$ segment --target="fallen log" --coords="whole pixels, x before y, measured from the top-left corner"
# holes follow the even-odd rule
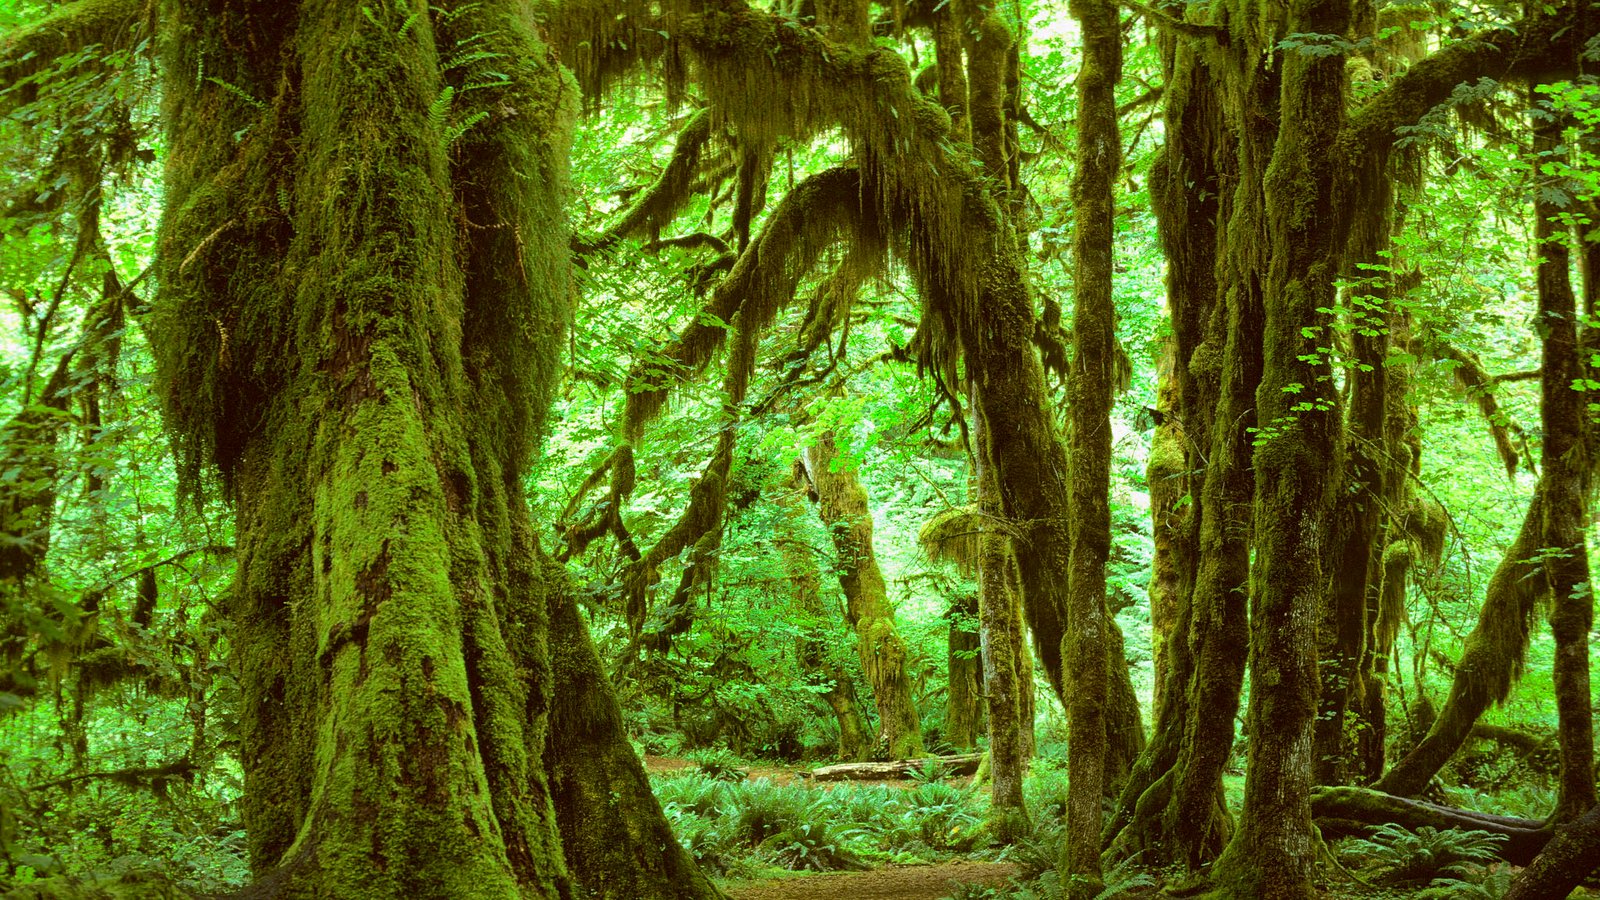
[[[1356,787],[1322,787],[1314,790],[1312,797],[1312,816],[1325,837],[1368,836],[1380,825],[1394,823],[1411,830],[1425,826],[1485,831],[1506,838],[1498,847],[1499,856],[1516,865],[1525,866],[1535,858],[1554,835],[1554,829],[1543,821],[1490,814],[1399,797],[1372,789]]]
[[[939,766],[943,776],[961,776],[970,775],[978,769],[983,753],[881,762],[848,763],[819,767],[805,776],[819,782],[825,781],[889,780],[910,778],[914,773],[925,771],[931,765]]]

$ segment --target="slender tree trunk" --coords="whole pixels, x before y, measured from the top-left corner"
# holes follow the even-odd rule
[[[1182,501],[1187,470],[1183,431],[1176,399],[1177,386],[1171,370],[1173,349],[1169,346],[1164,356],[1158,392],[1158,413],[1162,416],[1152,439],[1146,474],[1151,509],[1153,546],[1149,595],[1153,668],[1153,706],[1159,710],[1163,702],[1172,651],[1168,646],[1174,638],[1183,580],[1179,544],[1183,537],[1186,514]]]
[[[984,691],[988,708],[991,787],[989,830],[1002,843],[1013,843],[1029,832],[1029,820],[1022,788],[1031,746],[1031,717],[1024,721],[1024,694],[1031,692],[1031,679],[1024,681],[1023,627],[1014,577],[1011,539],[999,523],[1001,506],[995,466],[980,449],[977,461],[977,505],[986,525],[980,539],[979,572],[980,596],[980,633],[984,666]],[[980,438],[987,429],[980,412],[978,430]]]
[[[835,715],[840,732],[837,756],[845,761],[863,761],[871,757],[873,742],[864,724],[865,720],[853,685],[845,669],[830,658],[824,634],[836,627],[840,618],[836,600],[832,615],[827,612],[821,588],[821,576],[816,556],[809,544],[799,539],[789,502],[784,504],[785,522],[792,523],[781,540],[779,548],[798,608],[812,618],[803,628],[798,655],[803,669],[827,688],[823,698]]]
[[[1164,154],[1157,199],[1162,237],[1169,258],[1168,293],[1180,365],[1174,369],[1182,425],[1187,439],[1187,491],[1193,502],[1176,548],[1183,559],[1176,633],[1155,737],[1130,778],[1111,825],[1116,855],[1182,863],[1194,869],[1215,858],[1231,835],[1232,820],[1222,798],[1222,775],[1231,755],[1248,646],[1246,607],[1254,482],[1250,460],[1256,389],[1261,377],[1262,296],[1259,281],[1248,276],[1265,241],[1259,180],[1239,173],[1258,171],[1271,139],[1258,128],[1237,133],[1232,142],[1216,73],[1196,49],[1182,44],[1175,49],[1167,115],[1172,137]],[[1197,197],[1191,184],[1207,185]]]
[[[1594,604],[1585,532],[1593,460],[1583,425],[1589,398],[1575,388],[1583,379],[1577,303],[1570,280],[1570,233],[1558,217],[1567,212],[1541,185],[1534,190],[1534,236],[1537,257],[1538,329],[1542,336],[1541,415],[1543,430],[1542,473],[1548,484],[1541,535],[1544,574],[1552,602],[1550,621],[1555,642],[1554,681],[1561,760],[1557,803],[1551,817],[1556,823],[1574,820],[1596,805],[1594,735],[1589,663]],[[1541,111],[1535,126],[1534,154],[1540,164],[1558,153],[1564,118]],[[1536,108],[1543,96],[1530,88],[1529,103]]]
[[[957,749],[972,749],[984,725],[984,678],[979,621],[979,600],[976,593],[963,593],[954,597],[947,613],[947,648],[948,688],[946,708],[946,722],[943,734],[945,742]]]
[[[828,432],[802,454],[806,475],[815,493],[823,523],[830,529],[838,556],[839,579],[846,598],[846,617],[856,634],[863,671],[871,685],[879,714],[878,752],[891,759],[915,758],[923,753],[919,714],[915,705],[906,668],[906,649],[897,631],[886,588],[872,544],[873,525],[866,492],[853,469],[834,470],[838,463],[838,450],[832,434]]]
[[[1091,897],[1100,891],[1101,813],[1105,771],[1111,617],[1107,608],[1105,566],[1111,550],[1110,490],[1111,420],[1116,365],[1115,312],[1112,285],[1116,183],[1122,159],[1115,95],[1122,68],[1120,13],[1110,0],[1075,0],[1069,5],[1083,32],[1083,56],[1078,75],[1078,122],[1077,167],[1072,186],[1075,221],[1073,254],[1075,270],[1074,348],[1069,385],[1070,409],[1069,461],[1073,508],[1063,657],[1069,721],[1067,835],[1062,868],[1073,898]]]
[[[1344,117],[1345,59],[1287,52],[1276,57],[1282,73],[1278,129],[1270,163],[1264,171],[1264,205],[1270,254],[1265,276],[1262,385],[1257,390],[1255,557],[1251,573],[1249,757],[1240,825],[1212,871],[1220,895],[1310,899],[1316,836],[1310,819],[1311,751],[1318,690],[1315,622],[1325,600],[1326,523],[1339,456],[1339,419],[1331,368],[1306,334],[1326,335],[1335,298],[1334,283],[1345,237],[1334,191],[1343,161],[1332,156]],[[1351,7],[1336,0],[1312,0],[1292,5],[1286,28],[1295,33],[1342,34],[1350,24]]]

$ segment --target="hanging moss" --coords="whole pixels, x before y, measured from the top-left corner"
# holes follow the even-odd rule
[[[575,252],[588,254],[607,249],[623,239],[643,234],[658,235],[661,229],[670,222],[693,197],[698,186],[695,180],[705,162],[705,154],[713,134],[711,113],[705,109],[693,114],[680,130],[672,153],[662,172],[621,217],[602,234],[591,239],[575,240]]]
[[[624,441],[637,442],[645,426],[664,409],[674,383],[703,370],[728,334],[726,324],[737,316],[756,333],[762,332],[794,298],[799,282],[808,275],[829,248],[846,239],[866,248],[882,247],[884,240],[861,205],[861,185],[858,173],[848,168],[835,168],[809,178],[790,191],[768,219],[761,232],[714,291],[703,311],[660,355],[638,365],[671,372],[664,383],[636,377],[637,387],[629,392],[622,430]],[[870,252],[848,256],[864,275],[881,271],[883,254]]]
[[[918,544],[933,562],[954,564],[964,577],[976,577],[984,534],[989,528],[1000,527],[999,523],[990,525],[975,507],[955,507],[938,512],[922,526],[917,537]]]

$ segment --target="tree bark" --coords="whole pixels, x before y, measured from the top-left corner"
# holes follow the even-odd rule
[[[567,313],[569,255],[563,209],[568,133],[577,94],[515,0],[472,3],[368,5],[342,1],[313,4],[163,3],[167,204],[157,247],[160,294],[149,320],[161,394],[189,489],[214,471],[237,514],[238,576],[225,609],[241,692],[241,757],[256,895],[568,898],[581,886],[614,896],[715,898],[672,840],[619,728],[614,701],[595,661],[554,669],[547,591],[564,589],[536,554],[521,484],[557,379]],[[602,776],[634,809],[582,799],[558,811],[551,784],[595,786],[546,753],[552,714],[573,727],[560,738],[611,764]],[[580,839],[565,847],[558,815],[614,837],[626,870],[610,868]],[[446,65],[467,41],[494,59],[497,86],[467,93],[473,64]],[[556,608],[564,653],[588,649],[572,609]],[[615,876],[635,887],[615,894]]]
[[[1584,367],[1580,352],[1578,309],[1570,278],[1570,233],[1559,217],[1578,212],[1552,199],[1557,194],[1536,183],[1533,203],[1538,305],[1536,330],[1541,334],[1543,358],[1541,368],[1542,478],[1548,483],[1540,541],[1544,574],[1552,604],[1550,623],[1555,641],[1554,680],[1561,762],[1553,822],[1573,821],[1596,805],[1594,734],[1589,661],[1594,604],[1585,531],[1594,457],[1585,439],[1584,421],[1589,398],[1577,388],[1583,383]],[[1535,166],[1557,155],[1565,117],[1539,110],[1534,129]],[[1537,110],[1542,95],[1530,87],[1529,104]]]
[[[954,597],[947,613],[947,657],[948,687],[943,740],[955,749],[970,749],[976,746],[977,738],[984,727],[984,670],[981,651],[982,643],[979,622],[979,601],[976,593],[963,593]]]
[[[818,782],[897,779],[907,778],[931,765],[938,765],[948,776],[968,776],[978,770],[985,754],[976,753],[960,755],[932,757],[884,762],[846,763],[821,767],[810,771],[809,777]]]
[[[1315,838],[1310,815],[1311,745],[1318,690],[1315,622],[1325,600],[1326,525],[1340,453],[1338,409],[1329,359],[1307,335],[1326,336],[1335,299],[1334,280],[1346,237],[1334,192],[1343,162],[1327,151],[1336,143],[1344,117],[1345,60],[1280,50],[1279,122],[1270,161],[1262,173],[1268,258],[1264,276],[1263,370],[1256,396],[1254,560],[1251,572],[1249,755],[1239,827],[1211,872],[1220,896],[1251,895],[1289,900],[1311,897]],[[1336,0],[1311,0],[1291,5],[1285,28],[1291,33],[1343,34],[1350,23],[1351,7]]]
[[[1025,713],[1024,694],[1032,692],[1032,678],[1025,679],[1021,664],[1026,661],[1012,542],[1002,526],[998,471],[983,446],[988,424],[978,412],[977,505],[986,525],[980,538],[979,573],[980,636],[984,666],[984,692],[988,709],[991,788],[989,830],[1001,843],[1013,843],[1028,834],[1029,822],[1022,784],[1031,750],[1032,718]]]
[[[1557,829],[1554,837],[1514,880],[1505,896],[1505,900],[1537,900],[1568,896],[1600,866],[1600,806],[1596,805],[1578,819]]]
[[[1071,185],[1075,226],[1073,257],[1075,272],[1074,347],[1069,384],[1069,473],[1072,496],[1065,635],[1062,650],[1069,722],[1068,783],[1065,822],[1067,834],[1061,869],[1074,899],[1092,897],[1101,890],[1101,812],[1107,749],[1111,617],[1106,604],[1106,566],[1112,542],[1110,509],[1111,409],[1114,397],[1116,351],[1113,267],[1116,182],[1122,158],[1115,92],[1122,68],[1120,12],[1111,0],[1074,0],[1069,6],[1082,31],[1083,56],[1078,75],[1078,135],[1075,176]]]
[[[855,632],[863,671],[872,688],[879,715],[878,752],[891,760],[919,757],[923,750],[920,721],[905,666],[907,651],[896,629],[885,583],[872,545],[873,525],[866,492],[853,469],[841,467],[834,435],[830,432],[821,436],[801,457],[806,475],[814,491],[823,523],[830,529],[838,558],[838,577],[846,598],[846,618]]]
[[[1503,858],[1517,865],[1527,865],[1548,842],[1553,832],[1545,821],[1487,814],[1388,795],[1378,791],[1354,787],[1318,787],[1312,794],[1312,812],[1324,837],[1368,835],[1379,826],[1392,823],[1413,830],[1426,826],[1441,829],[1483,830],[1506,838],[1497,850]]]
[[[780,554],[795,597],[797,607],[812,619],[803,625],[798,654],[802,668],[827,688],[822,697],[834,713],[840,732],[837,754],[840,759],[854,761],[866,760],[871,754],[874,744],[864,724],[865,717],[860,709],[854,687],[845,668],[831,659],[824,636],[840,620],[837,599],[831,616],[826,608],[821,588],[821,576],[816,556],[809,544],[799,539],[793,518],[799,512],[790,509],[793,503],[785,501],[783,513],[788,532],[780,541]]]

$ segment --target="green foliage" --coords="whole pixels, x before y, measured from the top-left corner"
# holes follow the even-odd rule
[[[812,820],[795,825],[763,841],[763,847],[773,850],[777,859],[789,868],[796,870],[827,871],[846,869],[860,870],[868,867],[848,848],[848,841],[862,833],[857,829],[841,829],[824,820]]]
[[[693,774],[660,779],[655,783],[654,791],[662,806],[681,810],[703,818],[719,818],[730,806],[732,792],[725,781],[700,774]]]
[[[1483,870],[1471,879],[1445,878],[1435,879],[1430,885],[1417,894],[1418,900],[1486,900],[1499,900],[1507,894],[1514,877],[1514,871],[1507,865],[1500,865]]]
[[[1381,883],[1396,885],[1425,885],[1442,878],[1462,878],[1477,871],[1497,858],[1497,846],[1505,840],[1503,836],[1477,830],[1440,829],[1425,825],[1413,832],[1394,823],[1378,827],[1369,838],[1350,841],[1345,845],[1344,852],[1365,862]]]
[[[941,760],[937,758],[929,758],[919,766],[911,770],[909,777],[912,781],[920,785],[925,785],[942,782],[949,774],[949,767]]]
[[[690,754],[689,758],[695,762],[699,773],[707,778],[717,781],[726,782],[742,781],[747,777],[748,771],[740,766],[740,762],[734,754],[724,748],[716,748],[696,751]]]

